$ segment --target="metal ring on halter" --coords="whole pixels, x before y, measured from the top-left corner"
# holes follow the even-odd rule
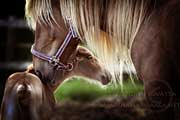
[[[73,69],[73,64],[72,63],[68,63],[66,66],[66,71],[72,71]]]

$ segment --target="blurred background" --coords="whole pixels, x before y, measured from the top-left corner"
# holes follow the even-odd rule
[[[25,21],[24,12],[25,0],[7,0],[0,4],[0,102],[1,102],[4,90],[4,87],[5,81],[9,75],[15,72],[22,71],[24,71],[27,65],[31,63],[31,59],[30,48],[33,42],[33,33],[28,28]]]

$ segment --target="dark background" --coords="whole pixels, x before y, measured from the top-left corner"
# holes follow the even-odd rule
[[[27,65],[31,64],[31,59],[30,48],[33,43],[33,35],[32,31],[30,31],[26,24],[24,14],[25,0],[7,0],[0,4],[0,102],[1,102],[3,95],[5,82],[8,76],[13,73],[15,72],[24,71]]]
[[[8,18],[8,16],[13,15],[17,17],[22,18],[24,17],[24,12],[25,0],[5,0],[1,2],[0,7],[0,18]]]

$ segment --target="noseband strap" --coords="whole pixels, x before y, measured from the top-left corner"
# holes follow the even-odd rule
[[[67,20],[70,26],[70,29],[65,39],[55,55],[53,56],[49,56],[40,52],[36,50],[35,49],[35,45],[32,45],[31,49],[31,53],[38,58],[48,62],[54,67],[56,67],[56,70],[62,70],[71,71],[73,68],[73,64],[71,63],[69,63],[65,65],[64,63],[60,62],[60,59],[59,59],[62,55],[65,50],[65,49],[70,42],[72,38],[77,38],[77,35],[71,23],[69,18],[67,18]]]

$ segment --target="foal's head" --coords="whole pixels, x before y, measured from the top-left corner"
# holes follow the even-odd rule
[[[30,73],[22,72],[20,73],[16,73],[11,75],[7,80],[4,93],[3,100],[1,107],[1,119],[4,120],[25,120],[23,119],[30,120],[37,120],[40,118],[39,117],[38,113],[42,105],[45,106],[47,105],[47,108],[51,108],[48,99],[52,99],[53,102],[54,98],[47,98],[47,96],[49,97],[50,95],[47,95],[47,94],[43,85],[38,77]]]
[[[73,68],[71,71],[67,71],[63,72],[63,76],[62,74],[57,74],[56,77],[57,79],[54,85],[53,86],[53,90],[55,90],[66,78],[74,76],[80,76],[85,77],[99,81],[103,84],[105,85],[105,84],[109,83],[111,79],[111,75],[110,74],[103,66],[93,54],[87,48],[80,46],[78,46],[78,47],[75,52],[75,53],[70,56],[68,60],[72,62],[74,67]]]
[[[101,82],[103,83],[101,84],[106,84],[110,82],[111,76],[110,74],[103,66],[93,54],[92,52],[91,52],[86,48],[79,46],[76,51],[75,61],[76,61],[74,66],[75,66],[72,72],[74,75],[78,75],[83,76],[97,80]]]

